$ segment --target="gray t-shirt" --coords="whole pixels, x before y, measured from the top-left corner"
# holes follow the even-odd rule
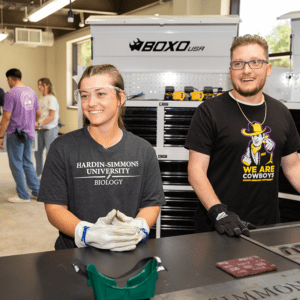
[[[123,131],[123,137],[120,142],[106,150],[91,137],[86,127],[59,137],[51,144],[43,172],[38,201],[62,205],[67,205],[69,210],[81,220],[95,223],[99,217],[103,217],[114,208],[124,213],[128,216],[133,217],[137,215],[140,208],[165,205],[165,201],[159,167],[155,151],[149,143],[127,131]],[[74,239],[61,233],[56,243],[56,249],[72,248],[76,247]]]

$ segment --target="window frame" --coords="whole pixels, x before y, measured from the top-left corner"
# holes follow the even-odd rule
[[[66,44],[66,56],[67,64],[66,68],[67,72],[66,77],[67,75],[66,82],[66,90],[67,108],[72,109],[78,109],[78,106],[73,105],[73,101],[72,88],[73,78],[77,72],[77,65],[78,55],[76,55],[76,59],[74,53],[77,49],[74,52],[75,45],[77,46],[78,43],[83,42],[86,40],[92,40],[92,38],[91,34],[89,34],[82,37],[68,41]],[[78,79],[77,77],[77,81],[78,83]],[[76,66],[76,71],[75,69]]]

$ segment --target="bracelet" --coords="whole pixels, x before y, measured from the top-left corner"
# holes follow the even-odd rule
[[[40,122],[38,122],[38,126],[41,126]]]
[[[0,139],[4,139],[4,136],[3,136],[1,137],[0,138]]]

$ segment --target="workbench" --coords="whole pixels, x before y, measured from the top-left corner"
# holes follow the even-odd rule
[[[280,227],[265,231],[251,232],[251,239],[236,237],[231,238],[225,235],[220,235],[215,232],[194,234],[150,240],[140,243],[135,250],[127,252],[112,252],[91,247],[12,256],[0,257],[0,298],[5,300],[60,299],[84,300],[94,299],[93,290],[87,284],[87,280],[76,273],[72,264],[77,257],[86,265],[93,263],[99,272],[111,277],[117,277],[132,268],[140,259],[151,256],[159,256],[168,271],[159,272],[154,300],[165,299],[206,299],[224,300],[239,299],[273,299],[275,284],[277,294],[274,299],[300,299],[300,264],[268,248],[270,246],[288,244],[300,244],[300,222],[286,225],[286,229]],[[242,278],[236,278],[216,267],[215,263],[240,258],[248,257],[255,255],[277,266],[279,270]],[[257,281],[263,282],[270,291],[266,290],[254,297],[248,290],[254,287],[258,291]],[[299,283],[289,287],[284,284],[297,281]],[[235,288],[243,287],[244,291],[229,291]],[[228,295],[241,295],[229,297]]]

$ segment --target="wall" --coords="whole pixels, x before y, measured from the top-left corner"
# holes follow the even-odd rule
[[[47,72],[46,55],[46,47],[38,47],[34,48],[11,44],[4,41],[0,43],[0,55],[1,59],[0,80],[0,86],[5,92],[9,90],[9,87],[7,83],[7,79],[5,75],[6,71],[12,68],[16,68],[21,70],[22,74],[22,80],[23,84],[31,87],[39,96],[39,92],[37,86],[37,80],[45,76]]]
[[[61,133],[66,133],[78,129],[77,120],[77,109],[67,107],[67,83],[66,79],[67,67],[67,45],[66,45],[68,41],[80,38],[90,34],[90,27],[86,27],[73,33],[68,34],[54,41],[54,46],[48,49],[46,53],[47,61],[48,75],[54,85],[54,90],[58,101],[60,106],[60,116],[62,123],[66,125],[58,130]]]

